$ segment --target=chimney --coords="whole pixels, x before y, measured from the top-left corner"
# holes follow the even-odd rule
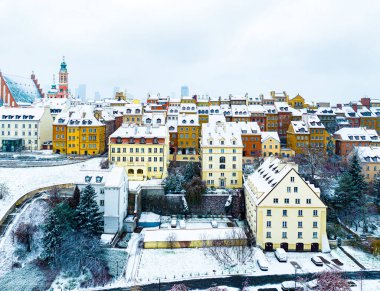
[[[358,107],[357,104],[352,104],[352,107],[355,112],[357,112]]]
[[[35,80],[35,76],[34,71],[32,71],[31,78],[33,80]]]
[[[342,104],[337,104],[337,108],[342,109]]]

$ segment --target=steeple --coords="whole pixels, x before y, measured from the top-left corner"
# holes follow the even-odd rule
[[[61,65],[60,72],[67,72],[67,65],[65,61],[65,57],[63,55],[63,61],[62,59]]]

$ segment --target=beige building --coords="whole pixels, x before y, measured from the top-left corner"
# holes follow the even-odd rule
[[[50,108],[46,106],[42,108],[2,107],[0,109],[0,151],[15,151],[23,149],[30,150],[41,150],[43,143],[52,141],[52,129],[53,119],[50,112]]]
[[[363,146],[359,146],[354,148],[350,155],[352,155],[356,151],[358,155],[361,163],[363,173],[365,178],[367,182],[373,182],[376,178],[379,173],[380,167],[380,147]]]
[[[281,148],[280,139],[277,132],[274,132],[269,131],[265,132],[261,132],[262,154],[263,157],[275,156],[279,156]]]
[[[298,173],[298,166],[294,163],[285,163],[275,157],[268,157],[258,169],[245,180],[244,187],[246,203],[246,213],[247,221],[252,231],[256,238],[257,245],[263,249],[270,251],[280,247],[286,250],[309,251],[313,251],[328,250],[328,242],[326,232],[326,216],[327,208],[321,200],[319,189],[305,181]]]
[[[162,179],[167,176],[167,169],[169,161],[169,134],[166,126],[141,126],[124,124],[110,136],[109,145],[109,160],[111,164],[115,164],[120,167],[124,167],[128,175],[129,180],[143,180],[155,178]]]
[[[243,146],[240,131],[236,124],[229,122],[225,122],[225,119],[223,115],[211,115],[209,123],[202,124],[201,150],[202,164],[202,178],[208,187],[225,188],[242,188],[242,158]]]

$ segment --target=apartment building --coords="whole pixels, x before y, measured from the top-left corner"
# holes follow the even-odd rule
[[[253,174],[249,175],[244,184],[246,211],[246,215],[248,224],[256,238],[256,242],[258,246],[267,251],[271,251],[280,247],[286,250],[305,251],[319,251],[328,248],[328,242],[326,234],[326,220],[327,208],[321,200],[319,189],[305,181],[298,173],[298,166],[293,163],[286,163],[281,161],[275,157],[268,157],[264,162]]]
[[[124,167],[130,181],[151,179],[155,178],[162,179],[167,176],[167,169],[169,161],[169,136],[167,127],[162,125],[156,125],[154,126],[146,125],[141,126],[124,124],[110,136],[109,145],[109,159],[110,163],[120,167]]]
[[[280,156],[281,148],[280,138],[279,137],[277,132],[270,132],[266,131],[268,132],[261,132],[261,145],[262,157],[276,156]]]
[[[374,146],[357,146],[359,147],[355,147],[353,151],[351,151],[350,155],[351,155],[355,152],[357,153],[362,167],[362,171],[366,181],[372,183],[376,179],[379,174],[380,168],[380,147]]]
[[[25,149],[30,150],[41,150],[43,143],[52,141],[52,129],[53,119],[50,113],[50,107],[37,108],[5,107],[0,107],[0,151],[12,152]]]
[[[178,132],[178,153],[184,155],[197,155],[199,152],[199,145],[200,127],[198,114],[182,114],[178,116],[177,130]]]
[[[235,123],[225,122],[224,116],[213,115],[215,116],[210,116],[210,121],[206,124],[202,124],[201,151],[202,169],[202,180],[206,181],[207,187],[226,188],[242,188],[242,159],[243,145],[240,132]]]
[[[79,176],[76,183],[79,189],[82,190],[89,184],[93,187],[96,193],[96,201],[100,210],[103,214],[104,220],[104,233],[113,234],[123,230],[123,222],[127,215],[128,199],[128,178],[123,167],[110,167],[112,168],[103,170],[97,169],[93,170],[89,169],[84,169],[79,172]]]

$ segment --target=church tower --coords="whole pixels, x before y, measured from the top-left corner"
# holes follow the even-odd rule
[[[57,97],[60,98],[67,98],[69,97],[68,82],[68,74],[67,67],[64,56],[63,58],[63,60],[61,63],[61,67],[59,73],[59,79],[58,92]]]

